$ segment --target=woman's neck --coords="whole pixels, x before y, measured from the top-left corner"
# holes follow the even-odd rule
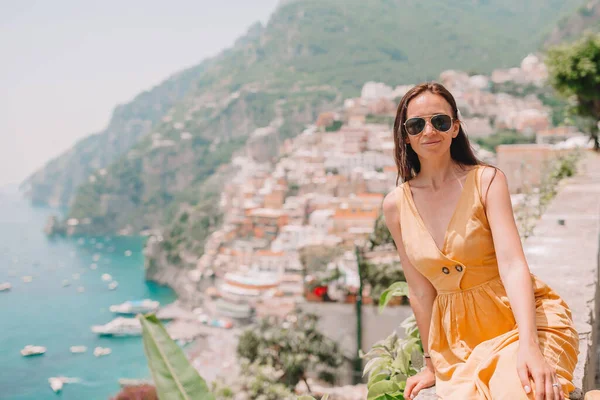
[[[458,176],[459,165],[449,156],[438,159],[422,160],[420,171],[418,174],[418,184],[423,187],[428,187],[435,191],[442,187],[443,183]]]

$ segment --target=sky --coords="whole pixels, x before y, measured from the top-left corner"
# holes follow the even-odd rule
[[[174,73],[196,64],[228,47],[256,21],[266,23],[279,0],[103,0],[98,2],[75,0],[34,1],[30,0],[0,0],[0,141],[0,186],[19,183],[50,160],[72,146],[76,140],[106,128],[115,105],[129,102],[139,93],[156,85]]]

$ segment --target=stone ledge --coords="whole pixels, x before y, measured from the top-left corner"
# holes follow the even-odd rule
[[[597,350],[598,315],[600,294],[598,288],[599,279],[600,211],[600,155],[587,151],[579,164],[577,175],[562,182],[558,193],[536,226],[533,235],[525,242],[524,249],[531,271],[555,290],[570,306],[574,322],[580,338],[579,357],[573,380],[577,390],[571,394],[571,399],[583,399],[583,393],[594,388],[597,369]],[[564,225],[559,224],[559,219],[564,221]]]

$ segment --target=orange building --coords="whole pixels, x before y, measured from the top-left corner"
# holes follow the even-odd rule
[[[248,215],[251,220],[254,236],[260,238],[265,238],[274,239],[277,235],[279,230],[282,226],[287,225],[289,217],[284,210],[278,209],[261,208],[250,211]]]

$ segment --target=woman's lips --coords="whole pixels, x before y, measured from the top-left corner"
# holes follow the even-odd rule
[[[429,145],[433,145],[441,142],[441,140],[437,140],[439,141],[435,141],[425,142],[421,144],[427,146]]]

